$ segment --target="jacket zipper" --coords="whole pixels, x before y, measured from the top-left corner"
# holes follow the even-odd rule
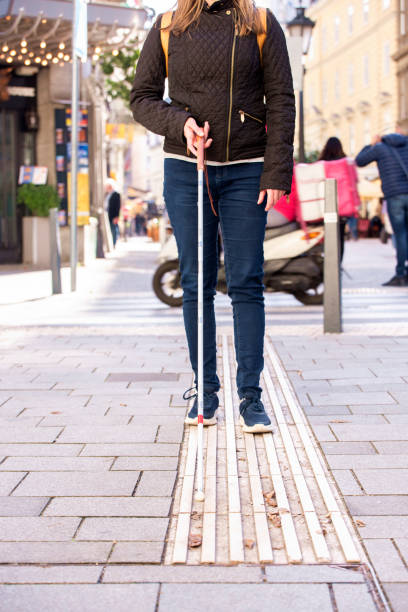
[[[263,124],[263,121],[260,119],[242,110],[237,111],[239,112],[241,118],[241,122],[243,123],[245,122],[245,118],[246,116],[262,124]]]
[[[231,66],[230,89],[230,99],[229,110],[228,127],[227,138],[226,157],[226,161],[229,161],[229,151],[231,131],[232,107],[233,82],[234,74],[235,52],[237,32],[237,25],[235,22],[235,11],[234,14],[234,34],[232,50],[231,57]]]

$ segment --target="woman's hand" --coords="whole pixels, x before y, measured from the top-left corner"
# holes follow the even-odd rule
[[[208,122],[205,121],[204,128],[200,128],[196,123],[197,122],[191,116],[186,122],[184,126],[184,135],[186,139],[188,149],[197,157],[197,139],[200,137],[204,137],[205,147],[206,148],[210,147],[213,140],[208,138],[209,131],[210,127]]]
[[[283,190],[273,189],[268,189],[260,191],[260,192],[257,204],[259,205],[263,203],[265,197],[267,194],[267,202],[265,208],[266,211],[269,211],[283,196],[285,192]]]

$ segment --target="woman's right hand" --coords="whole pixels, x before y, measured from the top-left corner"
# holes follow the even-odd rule
[[[184,135],[186,139],[187,143],[187,147],[196,157],[198,152],[197,147],[197,139],[200,137],[204,137],[205,147],[206,148],[210,147],[213,140],[210,138],[208,138],[210,127],[208,122],[205,121],[204,128],[200,128],[197,124],[194,118],[190,117],[186,122],[184,126]]]

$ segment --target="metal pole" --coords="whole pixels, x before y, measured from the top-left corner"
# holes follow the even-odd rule
[[[304,163],[305,161],[304,133],[304,113],[303,92],[302,88],[299,92],[299,162]]]
[[[58,294],[62,293],[61,280],[61,255],[60,240],[58,216],[58,209],[53,207],[50,211],[49,222],[50,220],[50,264],[52,275],[52,294]]]
[[[203,190],[204,158],[204,139],[200,137],[199,144],[199,149],[197,161],[198,177],[198,281],[198,310],[197,314],[198,318],[198,369],[197,374],[198,390],[197,403],[198,410],[197,465],[197,486],[196,499],[199,501],[204,499],[203,480],[203,416],[204,394],[204,377],[203,364],[204,360],[203,329],[204,324],[203,317]]]
[[[75,47],[75,42],[76,36],[74,31],[73,36],[72,65],[72,93],[71,116],[71,178],[70,227],[71,249],[70,255],[71,275],[71,291],[76,291],[77,281],[77,179],[78,157],[78,117],[79,95],[79,61]],[[74,9],[73,28],[75,29],[78,22],[77,8],[77,2],[74,2]]]
[[[337,183],[336,179],[331,178],[325,180],[325,198],[324,221],[325,234],[324,243],[324,333],[342,333],[341,293],[340,250],[339,220],[337,201]]]

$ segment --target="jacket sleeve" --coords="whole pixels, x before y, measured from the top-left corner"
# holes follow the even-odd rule
[[[265,153],[264,170],[261,179],[261,190],[270,188],[284,190],[286,194],[290,194],[293,169],[293,145],[296,111],[292,76],[285,36],[279,22],[268,9],[267,35],[262,52],[265,96],[266,101],[267,141]]]
[[[378,157],[378,145],[367,145],[360,151],[355,160],[358,167],[363,167],[374,161],[377,161]]]
[[[119,217],[121,205],[121,198],[119,193],[114,191],[111,195],[109,202],[109,217],[113,219],[114,218]]]
[[[163,100],[166,71],[166,65],[165,58],[161,43],[160,32],[161,14],[150,31],[144,43],[137,65],[135,77],[130,95],[130,106],[134,119],[149,130],[177,142],[184,144],[184,124],[191,115],[182,109],[172,106]]]

